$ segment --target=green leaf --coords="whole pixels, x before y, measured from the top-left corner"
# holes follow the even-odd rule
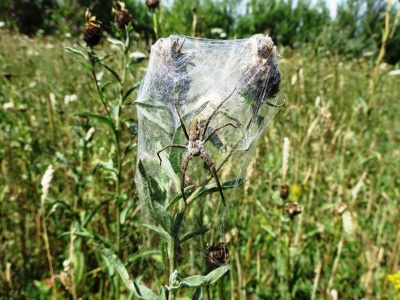
[[[111,81],[107,81],[109,82],[104,83],[102,87],[101,86],[101,90],[103,93],[106,89],[111,83]]]
[[[81,62],[80,63],[81,65],[92,73],[94,70],[92,65]]]
[[[197,287],[199,288],[196,288],[193,294],[192,299],[193,300],[202,300],[203,298],[203,292],[201,287]]]
[[[172,230],[172,221],[170,216],[166,209],[158,202],[165,200],[165,193],[161,189],[157,181],[153,178],[147,175],[142,161],[140,160],[138,164],[138,169],[141,176],[142,186],[142,192],[145,204],[150,214],[155,221],[171,236]]]
[[[123,101],[122,99],[123,103],[129,95],[135,90],[140,87],[141,83],[141,80],[140,82],[136,82],[131,88],[130,87],[123,97]]]
[[[171,240],[171,238],[169,234],[162,228],[158,226],[156,226],[149,224],[143,224],[143,226],[148,228],[153,231],[154,231],[169,244]]]
[[[170,150],[170,156],[169,154],[170,163],[173,169],[176,174],[180,174],[181,164],[181,154],[184,149],[181,149],[176,147],[172,147]],[[180,139],[182,130],[181,126],[178,126],[175,132],[173,137],[172,144],[181,144],[181,143]]]
[[[113,122],[108,118],[101,115],[91,113],[87,112],[83,112],[85,113],[77,113],[73,115],[77,116],[86,117],[95,119],[109,126],[114,130],[115,130],[115,128]]]
[[[161,165],[164,170],[169,178],[173,183],[176,190],[177,188],[177,191],[180,187],[180,181],[179,177],[175,171],[167,154],[168,149],[167,149],[159,153],[161,160]],[[156,149],[160,149],[164,148],[159,144],[161,143],[156,143]]]
[[[261,225],[261,228],[265,230],[269,235],[275,239],[276,239],[277,235],[276,237],[276,233],[264,225]]]
[[[131,280],[127,271],[121,260],[110,250],[100,244],[93,243],[94,247],[100,252],[119,273],[123,281],[129,290],[132,291],[135,296],[142,299],[153,299],[158,300],[165,299],[165,294],[162,288],[160,290],[160,295],[154,294],[150,289],[145,286],[137,284]]]
[[[139,63],[145,60],[146,59],[146,55],[144,53],[140,52],[133,52],[129,54],[129,58],[132,60],[128,63],[128,66],[135,63]]]
[[[200,197],[202,197],[219,191],[218,187],[216,183],[212,184],[210,184],[205,186],[192,200],[191,198],[192,201]],[[229,181],[221,182],[221,186],[222,190],[230,189],[238,186],[245,183],[247,180],[244,178],[240,178],[238,179]]]
[[[172,206],[173,205],[177,202],[183,198],[182,194],[180,191],[168,204],[166,207],[167,210],[169,210]],[[194,192],[195,186],[193,185],[188,185],[190,186],[186,186],[184,190],[185,195],[193,193],[192,194],[192,195],[196,193]],[[200,190],[202,189],[198,188],[198,192],[200,192]],[[180,190],[180,187],[179,188]]]
[[[197,288],[205,286],[209,286],[216,283],[222,277],[229,272],[229,268],[226,266],[222,266],[214,270],[207,275],[206,276],[196,275],[192,276],[182,279],[178,278],[173,282],[172,286],[171,286],[167,288],[171,291],[187,288]]]
[[[132,208],[134,204],[134,201],[132,200],[130,201],[129,201],[127,205],[125,207],[121,212],[120,217],[120,224],[124,224],[126,220],[126,217],[129,212]]]
[[[64,47],[64,49],[74,54],[76,54],[82,57],[86,60],[88,60],[88,57],[82,52],[74,48],[70,47]]]
[[[108,37],[107,40],[112,44],[117,45],[122,47],[122,49],[125,49],[125,45],[122,41],[115,39],[111,37]]]
[[[125,26],[125,35],[126,37],[124,47],[124,53],[126,54],[128,51],[130,47],[130,39],[129,30],[127,26]]]
[[[103,61],[99,61],[99,64],[106,68],[115,78],[120,84],[121,82],[121,80],[119,76],[116,72],[117,71],[115,71],[105,63]]]
[[[184,235],[180,240],[180,244],[181,244],[187,240],[188,240],[198,235],[204,234],[210,230],[210,228],[202,227]]]
[[[169,135],[171,134],[170,129],[170,128],[166,122],[163,122],[162,116],[154,111],[157,109],[161,109],[165,110],[165,106],[161,106],[145,104],[139,102],[135,102],[133,103],[139,106],[138,110],[143,116],[145,118],[149,121],[152,122],[162,129],[163,131]],[[145,108],[146,109],[141,109],[141,108]]]
[[[90,212],[88,216],[85,217],[81,225],[82,227],[86,227],[87,223],[90,222],[90,221],[100,209],[102,206],[110,202],[112,200],[111,199],[103,201],[99,204]]]
[[[127,259],[127,262],[130,264],[128,265],[133,265],[134,263],[140,259],[149,257],[162,256],[162,251],[158,250],[149,250],[147,251],[141,251],[137,253],[136,253]]]

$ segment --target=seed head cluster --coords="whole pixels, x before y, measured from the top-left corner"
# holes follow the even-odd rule
[[[160,4],[160,0],[146,0],[146,4],[150,11],[154,11],[159,8]]]
[[[116,26],[120,29],[124,29],[127,26],[132,22],[132,16],[125,7],[125,3],[118,1],[115,4],[114,2],[114,7],[113,9],[115,16],[114,22]]]
[[[255,51],[252,59],[244,69],[243,74],[241,88],[240,92],[254,100],[259,104],[265,101],[266,99],[275,97],[279,91],[281,76],[277,63],[278,54],[271,38],[267,36],[257,35],[252,37],[252,46]]]
[[[86,21],[84,33],[84,40],[88,46],[92,48],[93,47],[99,44],[102,36],[101,22],[98,20],[96,20],[96,16],[92,16],[88,8],[85,14]]]

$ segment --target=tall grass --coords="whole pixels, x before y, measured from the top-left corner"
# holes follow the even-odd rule
[[[393,299],[395,290],[387,275],[396,273],[400,268],[398,259],[400,223],[399,204],[399,158],[400,125],[398,120],[400,76],[389,76],[392,67],[379,63],[375,70],[375,57],[345,59],[320,49],[305,46],[299,50],[281,49],[282,93],[288,103],[276,116],[259,142],[253,167],[248,170],[250,183],[237,193],[228,225],[231,236],[229,266],[231,270],[230,279],[223,282],[232,299],[328,299],[337,293],[340,299]],[[0,192],[1,252],[0,294],[2,298],[49,298],[55,289],[58,297],[109,298],[115,295],[114,279],[117,274],[108,267],[90,242],[99,241],[110,247],[116,241],[117,221],[115,215],[114,182],[103,171],[110,159],[109,147],[114,141],[103,124],[73,114],[84,111],[104,112],[87,72],[62,46],[70,46],[73,40],[41,39],[30,40],[20,36],[3,33],[0,37],[0,74],[9,73],[12,78],[0,77],[0,96]],[[123,195],[121,210],[120,258],[127,263],[141,245],[138,208],[139,204],[134,195],[133,164],[122,175],[120,190]],[[154,272],[146,268],[146,260],[156,265],[160,257],[154,254],[129,263],[129,270],[136,279],[140,275],[145,281],[164,282],[162,278],[153,278]],[[128,105],[122,109],[121,139],[130,142],[135,121],[135,109]],[[41,179],[50,163],[55,169],[46,200],[41,203]],[[290,219],[284,209],[286,203],[297,201],[303,208],[303,213]],[[283,177],[282,167],[284,136],[291,140],[287,171]],[[66,260],[74,262],[69,265],[73,285],[62,279]],[[283,201],[280,196],[281,183],[290,185],[289,199]],[[371,76],[378,79],[374,88],[373,110],[369,105]],[[134,74],[139,79],[145,68],[145,63],[135,67]],[[113,48],[104,44],[99,52],[114,53]],[[52,269],[59,276],[55,283],[50,282]],[[77,95],[77,101],[66,101],[67,95]],[[132,46],[145,50],[137,43]]]

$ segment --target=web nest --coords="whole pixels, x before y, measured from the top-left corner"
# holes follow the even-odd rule
[[[158,40],[152,47],[148,69],[136,101],[139,121],[138,160],[142,163],[148,175],[155,178],[164,189],[165,199],[159,199],[160,203],[176,198],[179,193],[185,201],[195,188],[214,183],[224,201],[224,184],[237,180],[248,150],[284,102],[278,95],[281,77],[277,64],[278,54],[270,36],[257,35],[248,39],[225,41],[219,41],[176,36]],[[143,179],[139,174],[136,179],[139,189]]]

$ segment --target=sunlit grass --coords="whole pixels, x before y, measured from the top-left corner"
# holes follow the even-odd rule
[[[281,49],[282,94],[287,103],[275,117],[259,141],[254,168],[248,171],[250,182],[243,190],[237,190],[228,225],[233,235],[230,244],[230,280],[223,281],[236,299],[261,298],[280,299],[287,289],[287,254],[290,250],[291,267],[289,277],[294,298],[319,299],[337,291],[340,299],[381,298],[394,297],[394,290],[386,275],[398,273],[400,218],[398,207],[399,203],[400,135],[399,112],[400,76],[389,76],[392,66],[382,65],[373,109],[368,110],[369,86],[374,66],[374,57],[343,59],[323,49],[318,51],[305,47],[297,51]],[[81,224],[74,242],[74,269],[76,294],[81,297],[107,298],[114,292],[109,289],[113,276],[89,241],[100,240],[111,247],[116,226],[114,217],[113,184],[99,169],[105,167],[99,161],[107,161],[111,155],[105,151],[113,140],[102,124],[73,115],[83,111],[102,112],[102,105],[98,100],[88,72],[62,47],[74,44],[72,40],[32,39],[2,33],[0,37],[0,135],[1,259],[0,295],[16,298],[23,293],[29,297],[36,298],[45,293],[50,274],[41,224],[40,185],[43,174],[51,163],[55,171],[45,204],[47,231],[54,272],[59,275],[63,270],[63,263],[69,256],[71,238],[69,234],[72,224]],[[138,202],[134,201],[133,167],[123,175],[124,179],[121,189],[126,196],[126,203],[132,203],[121,239],[123,261],[136,252],[139,243]],[[293,233],[289,250],[287,237],[291,227],[283,207],[285,202],[279,196],[279,188],[282,181],[282,149],[285,136],[290,140],[288,171],[285,180],[290,186],[291,192],[287,201],[298,201],[304,212],[293,220]],[[126,120],[122,134],[128,139],[131,134],[130,127],[135,117],[134,107],[126,105],[121,113]],[[353,173],[347,182],[348,167],[356,147],[358,134],[367,125],[355,163]],[[131,269],[135,277],[142,274],[147,281],[153,280],[145,262],[138,260]],[[70,294],[57,282],[57,290],[66,297]],[[114,53],[105,43],[98,52]],[[142,73],[143,64],[134,71],[138,79]],[[76,101],[65,101],[69,95],[76,95]],[[369,114],[368,124],[364,124],[365,114]],[[158,258],[150,257],[154,265]]]

